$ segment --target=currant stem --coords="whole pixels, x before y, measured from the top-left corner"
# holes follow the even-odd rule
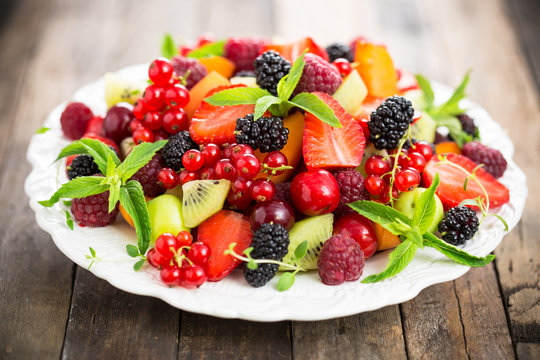
[[[255,259],[242,256],[235,252],[234,249],[230,248],[223,253],[226,255],[230,255],[238,259],[247,263],[250,262],[254,262],[257,264],[266,264],[264,263],[274,264],[282,266],[289,267],[291,271],[292,270],[295,270],[295,274],[300,271],[305,271],[305,269],[301,268],[301,267],[284,263],[276,260],[266,259]]]
[[[389,187],[389,194],[390,204],[393,208],[393,203],[394,199],[392,193],[393,187],[395,180],[396,173],[398,168],[398,159],[401,154],[402,154],[402,150],[403,146],[407,140],[411,137],[411,128],[410,125],[405,135],[400,141],[397,148],[396,152],[392,155],[388,155],[390,156],[394,156],[395,157],[393,166],[391,172],[390,182]]]

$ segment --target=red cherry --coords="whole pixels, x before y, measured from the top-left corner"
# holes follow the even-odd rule
[[[317,170],[310,170],[296,175],[291,184],[291,196],[295,207],[305,215],[319,215],[329,213],[335,210],[339,204],[340,196],[339,187],[336,178],[326,170],[319,169]]]
[[[408,156],[408,160],[406,161],[405,166],[407,168],[412,168],[416,169],[421,174],[424,170],[426,165],[426,161],[424,157],[424,156],[419,153],[415,152],[411,152]]]
[[[190,149],[183,154],[182,158],[182,162],[186,170],[194,172],[200,169],[204,166],[204,158],[199,150],[194,149]]]
[[[211,143],[204,146],[201,152],[205,160],[206,167],[207,166],[214,166],[217,161],[221,159],[221,152],[222,154],[220,147],[215,144]]]
[[[410,150],[419,153],[424,157],[426,162],[427,162],[432,158],[433,154],[433,149],[431,145],[428,142],[424,141],[418,141],[412,145]]]
[[[352,213],[341,216],[335,223],[333,233],[335,235],[339,234],[350,237],[356,241],[361,247],[366,259],[372,256],[377,249],[377,240],[374,228],[372,222],[360,214],[355,213]]]
[[[144,116],[148,111],[143,101],[137,101],[134,105],[133,109],[132,111],[135,118],[139,120],[143,120]]]
[[[174,267],[165,267],[161,269],[160,274],[161,279],[165,284],[169,285],[173,285],[177,283],[180,277],[180,270],[181,269],[176,266],[172,266]]]
[[[166,131],[170,134],[175,134],[180,131],[188,129],[189,125],[189,120],[187,114],[184,109],[168,109],[163,115],[162,125],[165,131]]]
[[[195,288],[201,286],[208,279],[202,267],[198,265],[193,265],[191,266],[183,267],[180,269],[181,273],[178,280],[178,284],[184,287],[189,288]]]
[[[159,183],[161,183],[162,186],[167,189],[171,189],[177,186],[178,184],[178,175],[173,169],[169,168],[163,168],[158,172],[157,179]]]
[[[390,166],[389,162],[385,160],[383,156],[378,155],[374,155],[369,157],[365,164],[365,170],[368,175],[374,175],[381,176],[386,173],[390,171]]]
[[[140,144],[143,142],[154,142],[154,135],[149,129],[142,127],[137,129],[133,132],[133,140],[136,145]]]
[[[143,123],[145,127],[151,130],[157,130],[161,128],[162,124],[162,117],[160,112],[158,111],[150,111],[145,114],[143,119]]]
[[[197,180],[199,179],[199,177],[197,173],[188,171],[189,170],[182,170],[178,175],[178,180],[180,185],[184,185],[186,183],[190,181]]]
[[[407,191],[411,191],[418,187],[419,183],[420,183],[421,177],[418,171],[414,168],[410,168],[401,171],[396,175],[395,182],[396,189],[402,192]]]
[[[149,264],[155,268],[157,268],[161,265],[155,261],[153,257],[154,256],[156,252],[154,248],[152,248],[147,252],[146,257]]]
[[[243,154],[236,162],[236,167],[239,175],[247,179],[252,179],[259,174],[261,168],[259,159],[255,155],[249,154]]]
[[[158,85],[153,84],[148,86],[145,91],[143,95],[143,100],[149,110],[160,110],[165,104],[165,93],[164,88]]]
[[[282,166],[287,166],[288,164],[288,159],[283,153],[279,151],[272,151],[266,155],[263,161],[264,164],[271,168],[278,168]],[[284,170],[275,171],[275,173],[272,172],[272,170],[269,170],[269,174],[278,175],[284,174]]]
[[[193,241],[193,237],[190,232],[184,230],[184,231],[179,232],[176,238],[179,248],[181,247],[190,246],[191,246]]]
[[[335,59],[332,63],[337,69],[342,77],[346,77],[352,70],[352,67],[350,63],[347,59],[341,58]]]
[[[205,243],[199,242],[195,242],[197,243],[192,244],[190,249],[188,253],[188,259],[192,261],[196,265],[204,266],[207,263],[210,256],[210,249]]]
[[[156,59],[150,64],[148,72],[149,77],[151,81],[160,86],[164,86],[168,84],[173,74],[174,70],[172,65],[168,61],[160,59]]]
[[[386,184],[383,179],[378,176],[374,175],[370,175],[365,179],[364,184],[364,186],[367,192],[368,192],[373,195],[381,195],[385,189],[386,185]]]
[[[230,159],[221,159],[215,164],[214,169],[214,177],[217,179],[226,179],[230,181],[234,181],[237,177],[237,171]]]
[[[251,194],[253,199],[258,202],[263,202],[272,200],[275,194],[275,185],[271,182],[265,179],[256,179],[253,183],[251,190]]]
[[[189,92],[184,85],[175,85],[174,86],[168,87],[165,92],[165,100],[168,105],[172,108],[183,108],[189,103],[190,97]]]
[[[280,200],[274,200],[266,202],[259,203],[254,206],[251,212],[250,220],[253,231],[255,231],[264,223],[268,223],[272,222],[283,226],[288,230],[290,230],[294,224],[295,220],[294,211],[290,205]]]
[[[248,145],[244,144],[236,144],[238,145],[231,146],[231,155],[230,159],[235,163],[237,162],[239,158],[246,154],[254,154],[254,152],[252,148]]]
[[[162,254],[162,255],[169,256],[169,254],[173,255],[173,251],[170,249],[177,250],[179,247],[175,236],[169,233],[162,233],[156,240],[154,249],[158,252]]]

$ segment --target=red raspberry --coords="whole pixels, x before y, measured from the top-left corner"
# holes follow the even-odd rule
[[[364,178],[358,171],[352,170],[341,170],[333,174],[335,175],[340,191],[340,204],[334,212],[337,218],[348,213],[355,212],[347,205],[346,204],[360,200],[369,200],[369,198],[364,191]]]
[[[337,285],[341,284],[345,281],[354,281],[359,279],[362,274],[365,263],[364,254],[357,242],[348,236],[336,235],[326,241],[323,246],[319,255],[318,264],[318,269],[322,282],[327,285]]]
[[[75,198],[72,200],[71,211],[75,220],[82,226],[97,227],[102,227],[111,224],[115,221],[118,211],[116,207],[110,214],[108,210],[109,190],[103,193],[82,198],[79,199]]]
[[[495,149],[490,148],[477,141],[473,141],[465,144],[462,149],[462,154],[478,164],[484,164],[484,169],[496,178],[502,177],[507,167],[507,162],[501,152]]]
[[[74,102],[67,105],[61,116],[60,120],[63,133],[68,138],[72,140],[78,140],[85,134],[88,124],[94,115],[90,109],[84,104],[79,102]]]
[[[333,94],[342,83],[342,78],[337,68],[326,61],[318,55],[308,53],[304,55],[305,64],[302,75],[294,93],[297,94],[303,92],[322,92],[330,94]]]
[[[146,165],[141,168],[133,175],[131,179],[136,180],[140,182],[143,188],[144,193],[146,196],[153,197],[163,194],[165,192],[165,188],[159,183],[158,178],[158,174],[163,166],[161,154],[157,153]]]
[[[235,63],[236,67],[236,72],[247,70],[254,71],[254,61],[260,53],[260,51],[264,43],[262,40],[249,38],[238,38],[232,37],[226,43],[224,49],[225,57]]]
[[[291,182],[283,182],[285,183],[280,183],[275,185],[275,189],[274,200],[280,200],[292,206],[293,202],[292,201],[291,193],[290,195]]]
[[[190,73],[186,80],[186,88],[190,89],[205,76],[207,75],[207,71],[205,67],[197,60],[192,58],[188,58],[180,56],[176,56],[172,58],[171,63],[173,66],[175,72],[181,79],[189,69]]]

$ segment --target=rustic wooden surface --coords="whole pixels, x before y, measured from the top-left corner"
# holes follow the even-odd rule
[[[9,0],[3,3],[0,23],[0,209],[0,358],[55,358],[78,359],[113,358],[171,358],[320,359],[335,358],[398,359],[403,358],[540,359],[540,201],[540,150],[538,136],[540,129],[540,2],[533,0],[443,0],[325,1],[247,0],[159,1]],[[320,322],[283,322],[262,324],[238,320],[224,320],[180,311],[159,300],[123,293],[72,263],[55,248],[49,235],[40,230],[27,203],[22,184],[30,169],[24,158],[29,139],[53,107],[70,97],[76,89],[109,71],[150,60],[159,54],[160,37],[167,31],[190,40],[207,31],[220,36],[236,35],[279,36],[292,39],[309,34],[324,44],[361,34],[387,43],[398,65],[440,81],[456,84],[467,69],[474,68],[469,94],[506,128],[516,147],[515,159],[527,174],[530,195],[522,221],[495,252],[495,264],[482,269],[473,269],[456,281],[432,286],[407,303],[353,316]]]

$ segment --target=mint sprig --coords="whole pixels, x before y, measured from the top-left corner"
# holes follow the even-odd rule
[[[152,143],[143,143],[134,147],[124,161],[120,162],[115,152],[105,144],[93,139],[82,139],[72,143],[63,149],[57,159],[70,155],[87,154],[91,155],[104,176],[96,176],[78,177],[64,184],[48,199],[39,202],[42,206],[51,207],[63,198],[81,198],[109,191],[109,213],[114,210],[119,201],[133,220],[138,240],[138,250],[141,255],[146,253],[149,245],[151,232],[149,215],[142,187],[138,181],[130,179],[134,173],[149,162],[152,158],[168,141],[163,140]]]
[[[210,43],[197,48],[188,53],[186,57],[195,58],[202,58],[212,56],[222,56],[224,53],[225,40],[221,40],[214,42]]]
[[[386,269],[381,273],[369,276],[361,282],[366,283],[374,283],[396,275],[404,269],[412,260],[418,248],[426,246],[432,247],[451,259],[461,264],[474,267],[487,265],[495,256],[477,257],[446,243],[428,231],[435,218],[436,210],[435,192],[439,184],[439,176],[437,172],[431,185],[418,199],[412,219],[395,209],[372,201],[358,201],[348,205],[360,214],[377,223],[393,234],[399,236],[402,242],[390,253]]]
[[[161,49],[162,56],[168,59],[170,59],[174,57],[174,56],[178,54],[178,50],[176,46],[173,38],[171,34],[167,33],[163,37]]]
[[[341,127],[341,123],[335,114],[333,110],[314,94],[310,93],[300,93],[290,99],[301,77],[305,63],[304,58],[305,52],[296,59],[287,75],[281,78],[277,86],[277,96],[272,95],[266,90],[258,88],[246,87],[241,87],[223,90],[212,95],[204,100],[208,103],[215,106],[227,106],[245,104],[255,104],[254,119],[256,120],[262,116],[267,110],[274,116],[284,117],[288,115],[290,109],[297,107],[312,114],[322,121],[334,127]]]

